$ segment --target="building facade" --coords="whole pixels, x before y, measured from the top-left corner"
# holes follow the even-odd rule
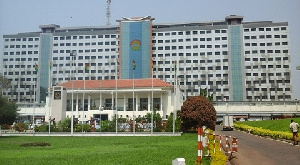
[[[135,18],[125,18],[118,20],[119,26],[109,26],[61,28],[57,25],[42,25],[40,32],[21,33],[12,35],[4,35],[4,50],[2,55],[4,76],[11,81],[12,87],[4,90],[3,94],[18,102],[34,102],[35,98],[39,102],[45,101],[48,88],[72,80],[104,80],[142,78],[157,78],[174,85],[179,84],[183,100],[190,96],[200,95],[200,88],[207,88],[209,94],[213,94],[215,101],[264,101],[291,100],[292,90],[289,44],[289,30],[287,22],[275,23],[271,21],[251,22],[243,22],[243,17],[232,15],[226,17],[224,21],[152,24],[153,18],[149,17]],[[132,72],[133,68],[137,69]]]

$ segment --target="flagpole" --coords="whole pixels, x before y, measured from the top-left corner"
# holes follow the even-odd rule
[[[135,103],[134,98],[135,100],[134,91],[134,73],[136,65],[134,59],[133,62],[133,134],[135,134],[135,117],[134,114],[135,116],[134,110],[135,112]]]
[[[33,121],[32,125],[33,129],[33,135],[35,133],[34,129],[35,123],[35,113],[36,99],[36,90],[38,83],[37,84],[38,76],[38,64],[35,63],[36,76],[37,74],[36,79],[34,85],[35,85],[34,90],[34,97],[33,112]]]
[[[116,98],[115,105],[116,103],[115,107],[116,109],[115,118],[116,122],[115,120],[115,126],[116,136],[118,132],[118,124],[117,126],[118,122],[118,107],[117,109],[118,105],[118,100],[117,102],[118,98],[118,61],[117,60],[119,59],[116,58]]]
[[[82,112],[82,135],[83,133],[83,127],[84,117],[84,113],[85,99],[85,91],[86,93],[85,88],[85,77],[86,67],[87,67],[85,63],[84,74],[84,86],[83,99]]]
[[[49,131],[49,136],[50,134],[51,129],[50,131],[51,123],[51,114],[50,116],[51,111],[50,109],[51,107],[51,102],[52,104],[51,100],[52,102],[51,98],[52,99],[51,95],[50,91],[51,92],[50,88],[51,90],[51,72],[52,66],[51,66],[52,64],[49,59],[49,82],[48,97],[49,101],[48,105],[49,109],[49,121],[48,125],[49,129],[48,127]]]
[[[34,98],[33,111],[33,124],[32,122],[33,134],[34,134],[35,119],[35,113],[36,99],[36,93],[37,81],[36,83],[37,79],[35,82],[35,83],[34,87],[35,85],[34,90]]]
[[[150,109],[151,107],[151,136],[153,133],[153,114],[154,116],[153,111],[154,113],[153,109],[154,105],[153,107],[154,103],[153,105],[153,72],[154,74],[153,70],[154,72],[153,60],[152,58],[152,73],[151,82],[152,86],[151,84],[152,88],[152,93],[151,104]]]
[[[101,89],[101,81],[99,78],[99,115],[100,117],[99,122],[100,130],[99,131],[101,136],[101,115],[102,105],[101,107],[102,102]],[[102,77],[101,78],[102,80]]]
[[[175,71],[174,78],[174,105],[173,120],[173,134],[175,134],[175,124],[176,116],[175,118],[176,114],[175,115],[176,112],[176,91],[177,93],[176,87],[177,83],[176,79],[177,75],[176,76],[177,68],[177,62],[175,59],[174,64],[174,73]]]
[[[74,78],[75,76],[73,68],[74,62],[74,56],[76,56],[76,52],[75,51],[71,51],[70,55],[72,58],[72,65],[71,70],[72,68],[72,73],[73,73],[71,77],[73,77],[72,84],[72,93],[71,100],[72,98],[71,103],[71,136],[73,136],[73,112],[74,104],[73,106],[74,94]]]

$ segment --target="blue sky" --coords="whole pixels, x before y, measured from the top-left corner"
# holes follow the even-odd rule
[[[300,99],[300,71],[296,71],[295,67],[300,64],[300,34],[300,0],[185,0],[111,0],[111,25],[117,25],[116,20],[122,19],[122,17],[128,17],[145,16],[150,15],[155,18],[154,23],[204,21],[209,21],[224,20],[226,16],[234,14],[244,16],[244,22],[257,21],[289,22],[291,65],[292,70],[293,94],[292,98],[296,98]],[[13,34],[23,32],[39,31],[39,25],[48,24],[57,24],[62,27],[79,26],[101,26],[106,25],[106,0],[0,0],[0,32],[1,38],[0,45],[3,49],[2,40],[3,34]],[[0,52],[2,55],[2,48]]]

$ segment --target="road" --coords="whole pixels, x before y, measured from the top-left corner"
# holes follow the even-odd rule
[[[281,141],[272,140],[266,138],[253,135],[243,132],[235,130],[233,131],[222,131],[222,126],[217,126],[215,132],[216,134],[237,137],[238,141],[238,152],[233,154],[236,158],[232,162],[239,165],[262,165],[260,164],[267,165],[300,165],[300,146],[293,146],[292,144]]]

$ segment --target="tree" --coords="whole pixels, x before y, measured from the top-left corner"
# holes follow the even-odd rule
[[[168,118],[166,126],[166,132],[172,132],[173,130],[173,114],[172,112]],[[175,122],[175,132],[179,132],[180,131],[180,127],[181,121],[179,117],[179,113],[178,112],[180,111],[177,111],[177,114]]]
[[[191,129],[195,129],[199,126],[205,126],[210,129],[215,130],[216,120],[216,111],[213,105],[208,99],[203,96],[193,96],[191,97],[190,97],[184,102],[180,112],[179,115],[182,121],[182,131],[186,132]]]
[[[11,85],[10,81],[3,76],[5,75],[0,74],[0,85],[1,91],[0,95],[2,95],[4,89],[9,88]]]
[[[200,96],[205,96],[203,97],[207,98],[211,103],[213,99],[213,94],[209,95],[208,96],[207,88],[203,89],[200,88]]]
[[[1,95],[0,96],[0,125],[9,124],[7,125],[12,125],[13,123],[16,119],[18,114],[17,111],[18,108],[15,102],[14,101],[10,101],[6,98]]]

